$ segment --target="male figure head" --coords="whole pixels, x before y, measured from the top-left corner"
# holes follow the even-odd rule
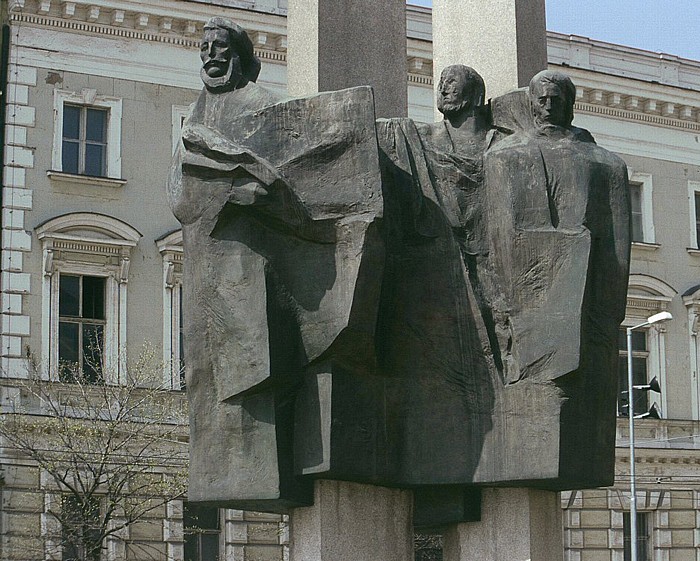
[[[529,96],[532,104],[535,126],[539,129],[558,127],[569,129],[573,120],[576,89],[570,78],[561,72],[546,70],[535,75],[532,79],[529,86]]]
[[[242,28],[228,19],[220,17],[213,17],[204,25],[204,33],[200,46],[200,57],[202,61],[201,77],[207,89],[214,92],[226,91],[243,87],[250,81],[255,82],[260,71],[260,62],[254,55],[252,43],[247,34]]]
[[[452,65],[447,67],[442,71],[438,87],[437,108],[444,115],[446,119],[453,123],[473,114],[475,109],[483,105],[485,96],[485,87],[483,79],[473,68],[463,65]]]

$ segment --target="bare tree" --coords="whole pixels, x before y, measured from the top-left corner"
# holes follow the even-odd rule
[[[93,561],[98,559],[108,540],[128,542],[126,529],[158,510],[169,500],[182,496],[186,489],[187,455],[186,405],[182,393],[168,391],[153,382],[162,378],[161,369],[152,366],[149,357],[145,356],[130,368],[121,384],[104,384],[91,373],[89,377],[76,365],[63,368],[61,381],[49,381],[33,376],[14,385],[14,394],[7,399],[0,413],[0,437],[6,452],[28,459],[41,470],[45,487],[52,487],[58,499],[46,511],[54,523],[46,525],[44,540],[47,555],[61,554],[64,560]]]

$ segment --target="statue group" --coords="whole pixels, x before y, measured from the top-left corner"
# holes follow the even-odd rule
[[[575,88],[568,76],[554,70],[537,73],[528,87],[486,102],[484,82],[474,69],[457,64],[442,71],[437,102],[444,121],[422,125],[406,118],[375,120],[372,88],[360,87],[297,99],[284,98],[255,84],[261,66],[245,31],[225,18],[212,18],[205,27],[201,48],[203,89],[186,122],[168,186],[172,209],[182,224],[185,250],[184,317],[187,387],[191,410],[191,499],[242,509],[281,512],[313,502],[313,479],[337,479],[415,490],[418,519],[446,522],[468,518],[463,499],[474,486],[529,486],[554,490],[609,485],[613,479],[617,377],[617,331],[624,316],[630,245],[627,170],[622,160],[596,145],[590,133],[572,125]]]

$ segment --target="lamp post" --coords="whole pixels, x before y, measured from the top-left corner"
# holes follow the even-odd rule
[[[634,416],[633,391],[634,387],[633,382],[632,337],[632,331],[650,325],[671,320],[673,316],[668,312],[661,312],[650,317],[644,322],[626,329],[627,341],[628,397],[629,444],[630,472],[630,543],[631,561],[638,561],[637,552],[637,510],[636,506],[635,457]]]

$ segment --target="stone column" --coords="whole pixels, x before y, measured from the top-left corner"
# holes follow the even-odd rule
[[[547,62],[545,15],[545,0],[439,0],[433,0],[433,57],[434,81],[436,85],[442,69],[451,64],[464,64],[475,68],[485,79],[487,98],[492,98],[519,87],[526,86],[536,73],[546,68]]]
[[[363,85],[370,85],[374,88],[377,117],[407,116],[407,72],[405,0],[289,0],[287,26],[288,38],[287,59],[289,95],[299,96]]]
[[[320,480],[315,482],[314,506],[293,509],[290,518],[290,561],[411,561],[413,557],[412,493],[408,491],[340,481]]]
[[[563,561],[562,514],[558,493],[550,491],[520,488],[484,489],[482,496],[482,521],[457,524],[449,527],[444,536],[444,561],[504,561]]]

